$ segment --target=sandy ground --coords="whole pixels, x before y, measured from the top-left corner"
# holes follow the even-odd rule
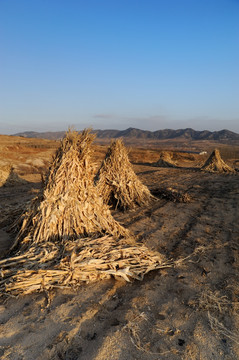
[[[60,360],[147,360],[206,360],[225,359],[230,360],[239,359],[239,289],[238,285],[239,265],[238,245],[239,231],[239,175],[221,175],[204,173],[192,169],[156,168],[148,165],[134,164],[134,169],[144,183],[152,190],[164,187],[171,187],[181,192],[187,192],[191,199],[188,203],[173,202],[166,199],[156,199],[150,206],[122,213],[113,211],[114,217],[138,236],[139,241],[163,254],[166,258],[174,261],[174,267],[149,273],[142,282],[136,281],[129,283],[112,279],[96,283],[86,284],[77,292],[70,290],[51,292],[49,301],[43,293],[17,298],[0,298],[0,359],[11,360],[53,359]],[[0,187],[0,207],[1,211],[0,232],[0,251],[3,257],[13,238],[6,230],[39,188],[39,175],[29,173],[27,177],[29,182],[11,187]]]

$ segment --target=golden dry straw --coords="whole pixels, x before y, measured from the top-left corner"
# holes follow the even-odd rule
[[[124,145],[122,139],[117,139],[111,143],[104,160],[96,176],[96,185],[98,193],[103,197],[105,203],[109,204],[115,208],[124,209],[133,208],[137,205],[141,206],[148,203],[152,197],[152,196],[148,188],[144,185],[142,183],[134,172],[129,160],[127,150]]]
[[[201,168],[201,170],[207,171],[210,172],[219,172],[223,173],[223,172],[227,173],[234,172],[234,169],[232,168],[223,161],[221,157],[220,153],[218,149],[215,149],[211,154],[204,164]]]
[[[161,151],[159,160],[155,163],[154,162],[154,166],[163,167],[177,167],[175,163],[173,161],[171,156],[169,152],[165,151]]]
[[[98,236],[107,234],[119,236],[124,236],[128,234],[127,230],[114,220],[107,205],[103,203],[103,199],[99,196],[94,185],[94,169],[90,162],[91,144],[95,137],[89,130],[85,130],[81,133],[69,130],[64,138],[53,159],[53,161],[45,180],[43,189],[37,197],[32,201],[28,210],[23,216],[23,222],[15,243],[14,247],[20,243],[23,247],[32,241],[38,243],[49,241],[59,241],[67,239],[75,239],[80,237],[93,236]]]
[[[29,249],[22,254],[18,253],[15,257],[0,260],[0,264],[2,280],[0,282],[0,294],[23,295],[38,291],[48,291],[54,288],[66,288],[64,287],[78,288],[84,282],[89,282],[107,279],[111,277],[122,278],[127,281],[133,279],[142,280],[145,274],[153,270],[173,266],[167,263],[159,253],[149,250],[145,245],[137,244],[133,238],[123,239],[119,240],[111,236],[105,236],[100,238],[94,239],[87,238],[83,239],[71,240],[60,243],[47,242],[38,244],[32,243]]]

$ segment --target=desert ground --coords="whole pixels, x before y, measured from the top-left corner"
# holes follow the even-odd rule
[[[140,242],[163,255],[169,264],[166,268],[149,272],[142,281],[128,282],[114,278],[84,285],[78,290],[53,290],[50,294],[38,293],[16,298],[1,293],[0,302],[0,359],[12,360],[54,359],[59,360],[194,360],[239,360],[239,289],[238,283],[239,269],[239,172],[225,174],[204,172],[199,169],[208,155],[181,153],[182,145],[165,143],[131,147],[130,158],[134,171],[155,197],[149,205],[124,212],[112,210],[113,217],[133,233]],[[52,155],[59,144],[57,141],[0,136],[0,166],[12,165],[18,177],[26,181],[7,182],[0,187],[0,250],[2,258],[6,257],[15,235],[11,230],[15,220],[21,215],[27,204],[38,192],[41,186],[41,177],[47,171]],[[153,166],[159,157],[160,150],[168,147],[173,151],[173,157],[178,167],[172,168]],[[239,165],[238,147],[220,145],[221,153],[227,155],[226,162],[235,168]],[[105,155],[107,145],[96,144],[93,159],[96,170]],[[219,144],[205,143],[183,147],[209,151]],[[175,190],[177,194],[187,195],[187,202],[167,195],[167,190],[171,195]]]

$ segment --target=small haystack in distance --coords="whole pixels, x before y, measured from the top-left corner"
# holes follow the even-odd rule
[[[124,209],[132,208],[138,205],[143,205],[148,203],[152,196],[149,190],[139,179],[133,170],[128,157],[128,153],[123,143],[122,139],[117,139],[111,143],[104,160],[96,176],[95,182],[96,182],[97,191],[103,198],[105,203],[109,204],[115,208]]]
[[[5,165],[0,167],[0,186],[14,186],[18,184],[23,184],[27,183],[27,181],[19,177],[18,175],[14,170],[14,168],[10,165]]]
[[[25,213],[23,222],[15,244],[32,241],[36,243],[68,239],[75,239],[80,237],[105,235],[106,234],[120,236],[124,236],[128,234],[127,230],[123,228],[120,224],[113,219],[109,208],[98,194],[94,185],[94,170],[92,166],[89,162],[91,150],[91,144],[95,137],[88,129],[79,134],[78,132],[69,130],[56,153],[48,173],[45,179],[44,186],[41,192],[31,203],[29,210]]]
[[[234,172],[234,169],[227,165],[222,159],[220,155],[220,153],[218,149],[215,149],[211,154],[204,164],[201,168],[201,170],[207,171],[210,172],[224,172],[228,173],[230,172]]]
[[[175,163],[174,163],[170,154],[168,151],[161,151],[159,160],[155,163],[154,164],[155,166],[162,167],[177,167]]]

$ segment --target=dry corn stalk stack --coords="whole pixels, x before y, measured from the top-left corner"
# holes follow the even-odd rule
[[[98,192],[103,198],[105,203],[112,205],[115,208],[126,209],[135,207],[135,205],[140,205],[147,204],[152,197],[152,196],[148,188],[144,185],[142,183],[134,172],[129,160],[127,151],[121,139],[119,139],[112,142],[109,148],[105,158],[96,176],[96,184]]]
[[[41,193],[32,202],[28,211],[24,214],[24,218],[21,229],[17,237],[15,245],[21,242],[23,245],[30,242],[39,243],[48,241],[52,241],[68,239],[75,239],[79,237],[94,236],[98,236],[108,234],[119,236],[127,235],[127,231],[117,222],[113,218],[108,207],[98,195],[94,186],[94,171],[89,162],[91,150],[91,144],[95,137],[88,129],[79,134],[78,132],[69,130],[57,151],[45,180],[45,184]]]
[[[27,183],[27,181],[19,177],[12,166],[10,165],[4,165],[6,166],[1,166],[0,171],[0,186],[14,186],[17,184],[23,184]]]
[[[165,151],[161,151],[159,160],[154,164],[155,166],[162,167],[176,167],[176,165],[173,161],[169,153],[170,152]]]
[[[223,161],[220,155],[220,153],[218,149],[215,149],[211,154],[204,164],[201,168],[203,170],[210,172],[234,172],[234,170]]]
[[[95,281],[112,277],[121,277],[128,281],[132,279],[142,279],[146,273],[152,270],[170,266],[159,253],[151,251],[141,244],[137,244],[134,238],[120,238],[121,235],[128,236],[128,231],[118,224],[112,217],[108,207],[98,195],[93,183],[93,171],[89,163],[90,146],[94,136],[87,131],[80,134],[69,131],[57,152],[45,181],[45,185],[41,194],[33,200],[29,210],[24,219],[23,224],[15,245],[19,242],[18,250],[12,256],[0,261],[0,271],[2,279],[0,283],[0,294],[22,295],[38,291],[47,291],[51,289],[68,287],[77,288],[84,282]]]

